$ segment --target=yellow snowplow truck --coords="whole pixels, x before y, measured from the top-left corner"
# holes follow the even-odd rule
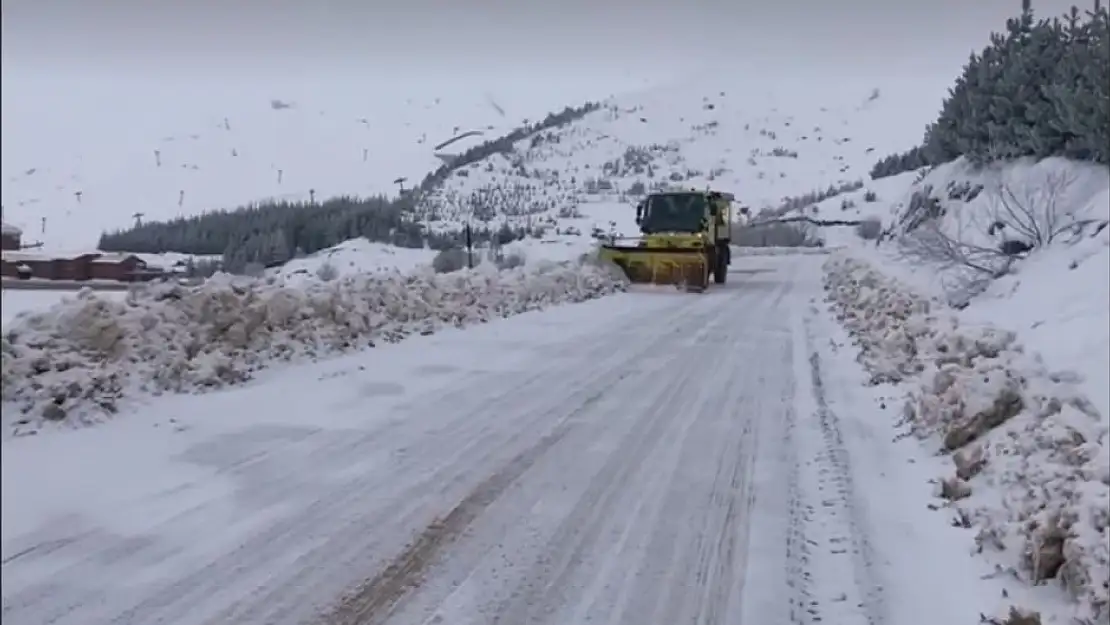
[[[600,257],[619,266],[633,283],[668,284],[694,292],[705,291],[711,275],[716,284],[725,284],[733,255],[729,247],[732,218],[732,203],[735,199],[732,194],[715,191],[683,190],[649,194],[636,208],[636,221],[643,236],[633,240],[615,239],[601,246]]]

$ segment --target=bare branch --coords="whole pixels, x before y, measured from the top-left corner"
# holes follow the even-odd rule
[[[1092,221],[1078,219],[1071,211],[1062,212],[1060,204],[1062,196],[1075,180],[1074,174],[1063,170],[1045,174],[1040,180],[1022,180],[1018,186],[1000,181],[990,194],[990,214],[992,221],[990,231],[1009,230],[1036,248],[1049,245],[1062,234],[1080,229]]]
[[[906,259],[918,264],[931,264],[941,271],[941,282],[950,305],[961,307],[966,305],[972,297],[982,292],[991,281],[1008,273],[1015,259],[998,250],[965,242],[960,234],[962,227],[958,218],[956,236],[950,236],[941,230],[936,220],[930,220],[899,240],[899,248]]]

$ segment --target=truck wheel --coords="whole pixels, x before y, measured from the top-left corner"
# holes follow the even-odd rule
[[[713,267],[714,280],[716,284],[726,284],[728,269],[730,258],[730,251],[727,246],[718,246],[714,255],[714,269]]]

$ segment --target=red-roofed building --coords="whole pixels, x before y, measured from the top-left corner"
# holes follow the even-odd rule
[[[17,250],[21,249],[21,241],[22,231],[17,227],[7,223],[0,223],[0,250]]]

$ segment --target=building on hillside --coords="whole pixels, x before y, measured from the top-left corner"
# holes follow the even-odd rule
[[[89,260],[89,273],[90,279],[99,280],[112,280],[124,282],[145,281],[154,279],[163,275],[162,270],[150,268],[148,263],[135,255],[124,253],[102,253]]]
[[[2,221],[0,224],[0,250],[17,250],[21,249],[21,243],[22,231],[17,227]]]
[[[459,133],[457,127],[455,135],[439,143],[433,147],[433,155],[440,160],[447,166],[451,166],[458,162],[459,157],[469,150],[480,145],[487,140],[485,133],[480,130],[470,130]]]
[[[164,276],[164,272],[149,268],[146,262],[135,255],[95,252],[70,256],[60,256],[37,252],[5,250],[0,261],[0,274],[6,278],[76,281],[97,280],[127,282],[148,281]]]

